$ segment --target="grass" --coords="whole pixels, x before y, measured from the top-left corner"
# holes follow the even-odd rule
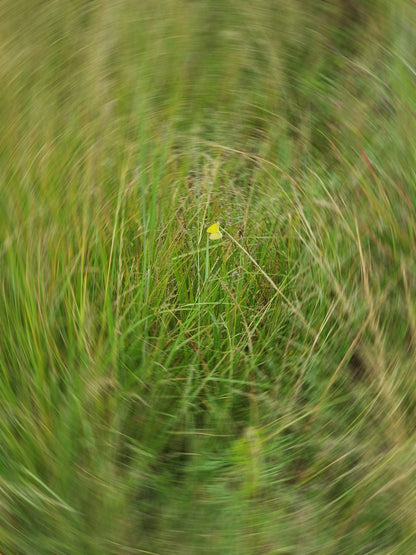
[[[167,0],[65,1],[5,0],[0,5],[1,136],[0,141],[0,553],[8,555],[151,553],[155,554],[306,555],[414,554],[416,550],[415,358],[416,342],[415,283],[415,69],[414,5],[409,0],[317,3],[294,0],[241,2]],[[209,242],[205,228],[219,220],[223,239]]]

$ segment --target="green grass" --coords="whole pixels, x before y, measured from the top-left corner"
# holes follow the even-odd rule
[[[415,188],[416,81],[414,69],[416,5],[408,0],[386,1],[224,0],[61,0],[4,0],[0,5],[0,549],[2,555],[208,554],[241,555],[413,555],[416,551],[416,431]],[[224,235],[220,241],[208,241],[206,227],[219,220]]]

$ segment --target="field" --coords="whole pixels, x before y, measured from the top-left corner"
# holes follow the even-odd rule
[[[405,0],[1,0],[0,5],[0,549],[2,555],[365,555],[416,554],[416,149],[416,3]],[[222,237],[211,241],[207,228],[218,221]]]

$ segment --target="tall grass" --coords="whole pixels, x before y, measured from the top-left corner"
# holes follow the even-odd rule
[[[416,550],[415,354],[416,344],[415,281],[415,71],[415,7],[410,1],[306,1],[104,0],[4,0],[0,5],[0,170],[0,552],[6,555],[159,553],[164,554],[414,554]],[[219,220],[224,238],[209,242],[206,227]]]

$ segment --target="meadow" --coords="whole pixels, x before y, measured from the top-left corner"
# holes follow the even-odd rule
[[[416,221],[416,69],[416,3],[407,0],[1,0],[0,5],[0,549],[1,555],[309,555],[414,555],[416,551]],[[210,241],[207,228],[218,221],[222,238]]]

